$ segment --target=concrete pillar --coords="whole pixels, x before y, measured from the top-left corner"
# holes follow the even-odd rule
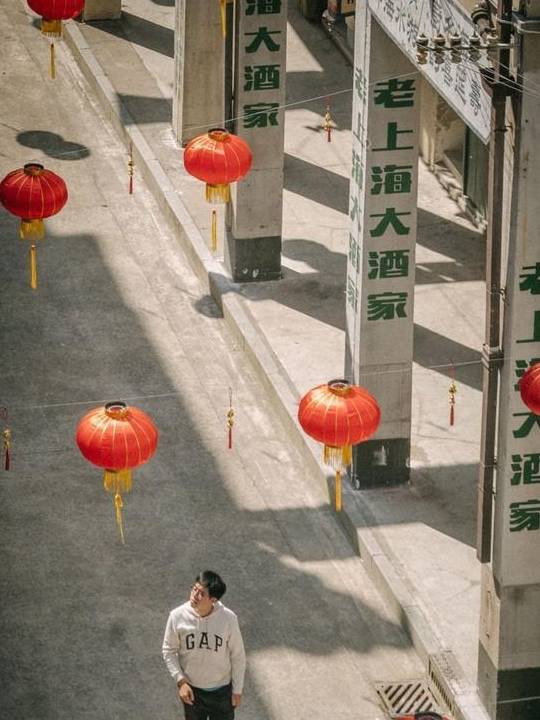
[[[223,127],[225,111],[225,82],[224,77],[225,41],[222,33],[220,7],[218,0],[177,0],[175,20],[175,68],[173,102],[173,131],[179,143],[185,145],[189,140],[213,127]],[[228,27],[228,33],[232,33],[232,28]]]
[[[365,387],[376,397],[381,408],[381,425],[374,439],[354,446],[352,471],[359,486],[366,487],[407,482],[409,473],[413,338],[413,306],[414,294],[420,88],[417,71],[381,28],[364,2],[356,16],[353,116],[353,159],[350,186],[350,222],[346,290],[346,349],[345,376],[355,383]]]
[[[286,60],[287,0],[236,0],[235,68],[235,133],[247,141],[253,151],[253,164],[249,175],[233,186],[232,199],[229,211],[225,259],[234,281],[245,282],[277,279],[281,277],[281,251],[284,141],[284,117]]]
[[[517,385],[519,379],[530,363],[540,359],[540,205],[537,200],[540,183],[540,118],[537,99],[526,91],[540,84],[540,34],[516,32],[514,38],[516,42],[517,77],[522,77],[525,93],[513,103],[516,110],[514,117],[506,119],[506,128],[514,128],[514,172],[500,166],[497,170],[512,186],[512,195],[503,324],[504,365],[502,369],[498,408],[497,471],[494,505],[493,549],[492,564],[483,566],[478,674],[479,692],[491,718],[495,720],[538,720],[540,714],[540,417],[532,414],[522,402]],[[528,1],[526,9],[528,17],[516,15],[518,29],[539,31],[540,3],[536,0]]]
[[[84,21],[100,20],[119,19],[121,16],[121,0],[85,0],[85,4],[80,18]]]

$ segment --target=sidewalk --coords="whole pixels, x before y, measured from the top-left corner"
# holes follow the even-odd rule
[[[287,109],[282,281],[241,285],[230,282],[219,253],[213,258],[208,248],[209,214],[201,184],[184,173],[180,150],[171,133],[174,6],[127,0],[121,21],[88,24],[66,23],[65,40],[121,137],[134,145],[135,184],[145,181],[174,227],[196,273],[204,280],[227,322],[250,357],[290,433],[291,441],[301,448],[315,478],[327,484],[328,472],[320,463],[321,448],[304,437],[296,423],[297,402],[306,389],[343,373],[344,341],[344,287],[348,222],[348,179],[350,167],[350,93],[337,94],[332,102],[332,114],[339,127],[328,144],[320,128],[325,101],[308,99],[352,87],[352,69],[319,27],[304,20],[291,2],[288,42],[287,102],[306,101]],[[480,350],[484,323],[484,240],[421,164],[419,190],[419,230],[415,303],[415,347],[411,486],[359,492],[345,487],[342,520],[379,588],[394,602],[396,616],[409,632],[429,672],[453,705],[454,717],[478,720],[487,718],[474,693],[478,636],[480,566],[475,557],[476,488],[481,406]],[[432,366],[471,363],[456,369],[457,399],[456,426],[448,427],[449,370]],[[200,301],[199,311],[204,313],[208,303]]]

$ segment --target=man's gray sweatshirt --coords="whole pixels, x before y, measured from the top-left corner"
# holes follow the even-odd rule
[[[162,654],[170,674],[177,682],[185,678],[190,685],[205,689],[213,689],[226,685],[232,681],[232,693],[242,693],[246,662],[243,642],[236,614],[218,601],[209,615],[201,618],[188,602],[171,611],[167,622],[162,650]]]

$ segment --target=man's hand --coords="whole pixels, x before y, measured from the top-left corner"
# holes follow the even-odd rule
[[[235,709],[239,707],[241,703],[242,695],[239,693],[232,693],[232,705]]]
[[[193,705],[194,701],[194,694],[191,686],[184,680],[179,683],[178,689],[178,696],[182,702],[189,705]]]

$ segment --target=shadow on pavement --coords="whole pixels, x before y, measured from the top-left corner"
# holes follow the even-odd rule
[[[169,57],[174,57],[174,30],[123,10],[121,20],[92,21],[87,24],[133,43]],[[161,3],[172,7],[174,3]]]
[[[46,131],[34,130],[18,132],[16,141],[23,146],[40,150],[47,155],[56,159],[70,161],[85,158],[90,155],[90,150],[84,145],[75,142],[64,140],[62,136],[56,133]]]
[[[172,123],[172,100],[161,97],[149,97],[117,93],[122,120],[124,125],[159,123]]]
[[[382,620],[377,611],[344,593],[328,588],[311,572],[289,566],[288,557],[300,563],[336,559],[318,545],[314,534],[298,552],[290,546],[282,531],[316,523],[328,507],[251,511],[238,506],[229,493],[217,459],[199,427],[204,426],[205,412],[182,394],[111,273],[95,235],[49,236],[40,253],[40,287],[34,294],[25,284],[26,251],[16,239],[16,220],[3,214],[0,218],[1,231],[15,240],[7,245],[1,273],[4,342],[0,360],[5,395],[0,400],[9,407],[14,439],[13,469],[0,486],[0,539],[4,560],[0,567],[3,698],[4,713],[15,720],[32,717],[50,720],[159,717],[168,720],[178,716],[174,689],[159,655],[167,611],[184,600],[196,572],[205,565],[223,571],[230,588],[226,600],[238,611],[249,652],[288,647],[303,655],[329,656],[344,648],[361,655],[378,646],[408,647],[398,624]],[[109,398],[125,398],[166,394],[161,398],[143,397],[133,403],[151,414],[160,430],[160,447],[151,462],[135,471],[133,492],[125,497],[126,546],[118,544],[111,497],[102,490],[101,471],[83,460],[74,443],[75,425],[86,410]],[[272,716],[249,686],[244,717],[265,719]],[[130,266],[134,261],[128,249],[125,261]],[[354,551],[344,544],[347,558]]]

